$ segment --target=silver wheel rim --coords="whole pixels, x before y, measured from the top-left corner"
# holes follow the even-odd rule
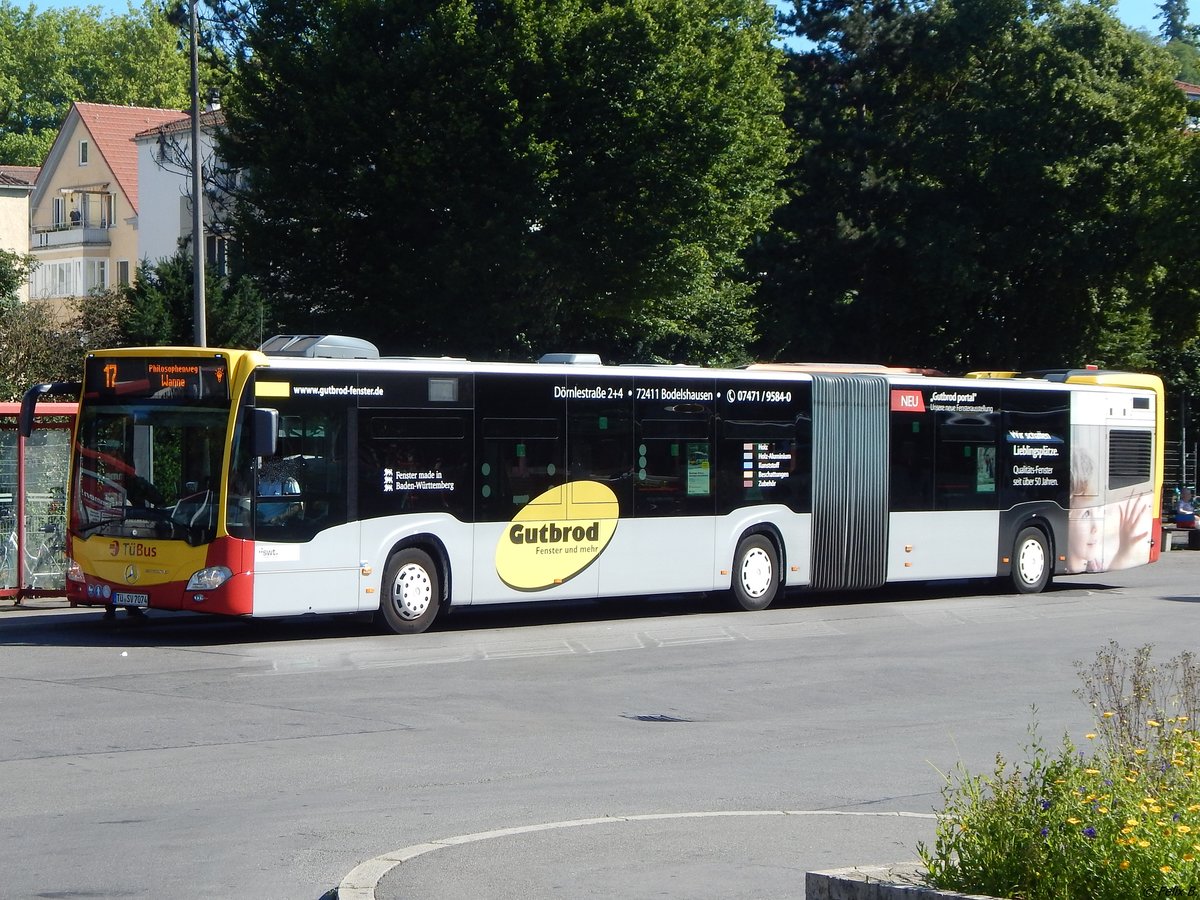
[[[1018,559],[1018,568],[1020,576],[1023,582],[1030,585],[1035,584],[1040,580],[1045,569],[1046,561],[1044,548],[1038,540],[1028,540],[1022,544]]]
[[[433,600],[433,584],[425,568],[414,563],[410,563],[401,567],[395,578],[392,591],[393,606],[402,618],[410,620],[418,618],[426,612]]]
[[[773,579],[772,563],[769,554],[763,549],[759,547],[753,547],[742,558],[740,573],[740,582],[743,590],[748,597],[758,599],[765,595],[771,586]]]

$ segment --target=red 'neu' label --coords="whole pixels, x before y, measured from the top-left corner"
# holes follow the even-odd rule
[[[921,413],[925,412],[925,408],[922,391],[918,390],[891,390],[891,412],[906,412]]]

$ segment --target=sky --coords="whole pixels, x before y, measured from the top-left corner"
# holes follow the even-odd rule
[[[1135,28],[1148,30],[1152,33],[1157,33],[1159,24],[1154,20],[1160,0],[1117,0],[1117,16],[1128,25]],[[123,14],[128,11],[128,0],[96,0],[89,2],[78,0],[33,0],[33,5],[40,9],[86,6],[98,6],[110,13]],[[1200,11],[1200,2],[1191,6],[1191,21],[1195,24]],[[17,5],[24,5],[18,0]],[[142,4],[138,0],[137,7]]]

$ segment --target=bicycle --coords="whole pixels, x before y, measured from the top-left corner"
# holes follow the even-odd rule
[[[59,590],[65,588],[65,552],[66,546],[62,523],[51,521],[42,526],[43,539],[37,550],[27,549],[26,556],[30,562],[29,571],[29,588],[34,590],[41,589]]]
[[[10,589],[19,587],[19,582],[16,524],[15,518],[10,515],[0,514],[0,589]]]

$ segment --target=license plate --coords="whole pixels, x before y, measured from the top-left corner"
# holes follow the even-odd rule
[[[112,596],[112,603],[114,606],[137,607],[149,607],[149,595],[141,593],[114,592]]]

